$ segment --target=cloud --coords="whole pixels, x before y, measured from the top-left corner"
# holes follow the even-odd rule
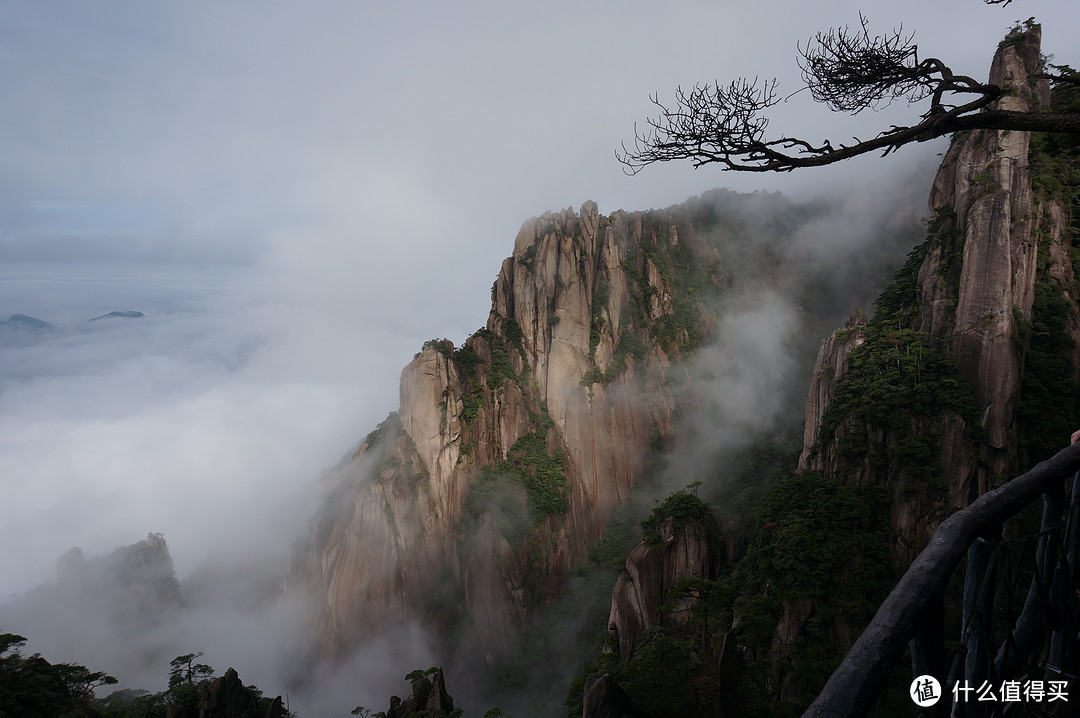
[[[314,507],[318,475],[396,406],[398,372],[425,339],[443,335],[459,341],[486,321],[491,283],[523,219],[593,198],[603,211],[667,206],[719,184],[742,190],[781,189],[800,199],[862,187],[842,224],[823,219],[792,240],[791,256],[811,270],[867,258],[857,250],[875,215],[874,193],[887,198],[910,158],[932,156],[937,148],[913,147],[892,158],[873,157],[818,171],[770,177],[735,175],[670,163],[626,178],[612,153],[652,111],[649,94],[670,97],[676,86],[741,76],[778,77],[790,91],[799,87],[794,50],[814,29],[857,21],[859,4],[817,1],[746,6],[690,1],[670,5],[557,2],[523,9],[500,3],[386,5],[325,0],[307,4],[203,2],[181,5],[65,1],[8,7],[0,37],[0,94],[0,319],[22,312],[54,323],[58,330],[29,342],[0,345],[0,465],[6,508],[0,523],[0,573],[15,594],[51,578],[56,558],[75,544],[98,555],[157,530],[166,534],[183,580],[209,557],[225,562],[282,556]],[[740,294],[720,330],[729,343],[709,350],[716,417],[766,427],[778,418],[776,389],[793,371],[786,341],[800,321],[799,301],[777,291]],[[876,29],[904,23],[919,30],[920,47],[979,77],[1011,18],[996,10],[920,1],[866,8]],[[919,109],[899,107],[851,120],[820,109],[801,92],[774,108],[773,128],[814,137],[866,136]],[[1046,50],[1075,66],[1064,29],[1080,23],[1078,7],[1033,0],[1024,10],[1044,20]],[[126,308],[147,313],[142,320],[85,326],[88,318]]]

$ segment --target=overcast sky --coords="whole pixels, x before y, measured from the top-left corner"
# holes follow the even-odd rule
[[[158,531],[166,533],[181,575],[212,554],[240,555],[275,542],[311,510],[316,479],[396,405],[398,372],[425,339],[444,335],[458,342],[486,321],[490,287],[523,219],[593,199],[603,212],[664,207],[714,187],[781,190],[800,198],[866,184],[943,149],[941,143],[833,168],[785,175],[739,175],[669,163],[627,178],[612,155],[651,112],[650,93],[670,98],[675,86],[746,76],[779,79],[783,92],[799,89],[795,47],[818,29],[857,22],[861,7],[875,30],[916,29],[922,56],[938,56],[958,70],[983,79],[996,44],[1014,21],[1033,15],[1044,24],[1044,51],[1079,67],[1075,40],[1080,8],[1073,0],[1018,0],[1003,10],[977,0],[689,2],[288,2],[5,2],[0,42],[0,317],[22,312],[56,324],[53,334],[0,344],[0,600],[53,577],[55,558],[75,544],[92,556]],[[830,114],[802,92],[772,114],[776,130],[839,142],[915,114],[904,106],[851,119]],[[141,310],[145,319],[84,322],[112,310]]]

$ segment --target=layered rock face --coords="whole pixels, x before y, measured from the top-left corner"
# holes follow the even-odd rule
[[[698,523],[678,524],[674,518],[668,518],[659,528],[659,542],[655,546],[643,541],[631,553],[613,591],[608,624],[609,649],[624,661],[630,660],[638,635],[647,628],[668,622],[679,623],[688,621],[694,600],[690,597],[685,597],[661,610],[671,600],[671,591],[681,580],[690,578],[711,579],[717,567],[719,557],[710,549],[706,527]]]
[[[920,431],[938,438],[937,467],[946,492],[932,503],[900,500],[893,522],[909,547],[921,546],[939,520],[1019,471],[1017,411],[1020,402],[1026,348],[1024,337],[1032,322],[1036,283],[1054,283],[1072,307],[1067,329],[1075,340],[1079,324],[1072,289],[1074,279],[1065,210],[1052,198],[1033,193],[1029,157],[1030,132],[976,130],[954,139],[935,180],[929,202],[935,218],[914,275],[913,314],[903,327],[926,339],[925,346],[943,351],[955,365],[955,377],[971,390],[976,420],[948,410],[933,420],[921,422]],[[858,483],[881,482],[897,487],[897,466],[874,465],[869,456],[857,467],[845,459],[839,445],[852,429],[852,421],[841,422],[827,437],[817,434],[823,418],[849,366],[848,355],[863,338],[864,317],[824,341],[807,402],[807,428],[800,468],[847,475]],[[1033,111],[1050,106],[1048,82],[1033,76],[1039,69],[1041,33],[1037,27],[1009,37],[994,57],[989,83],[1013,89],[996,103],[1007,110]],[[869,427],[870,442],[884,456],[896,439],[885,426]]]
[[[717,256],[686,218],[670,212],[600,214],[590,201],[577,214],[571,210],[530,219],[521,229],[492,289],[492,309],[486,325],[457,348],[444,339],[428,342],[402,373],[399,411],[389,417],[337,471],[336,486],[318,517],[303,571],[303,581],[321,597],[321,652],[336,656],[363,637],[412,619],[467,626],[462,639],[488,660],[510,644],[524,612],[557,594],[571,567],[599,537],[612,510],[642,478],[647,450],[669,434],[681,384],[679,361],[704,338],[710,321],[701,300],[724,283]]]

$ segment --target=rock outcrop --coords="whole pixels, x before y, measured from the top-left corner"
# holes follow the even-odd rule
[[[851,419],[831,423],[826,434],[820,433],[827,409],[847,368],[852,349],[865,339],[865,329],[848,325],[824,341],[807,402],[806,431],[800,468],[818,470],[862,484],[883,482],[898,492],[893,522],[899,541],[909,548],[897,562],[908,562],[941,519],[1020,471],[1018,413],[1027,347],[1037,282],[1052,283],[1069,301],[1068,331],[1075,341],[1080,323],[1072,295],[1074,278],[1066,213],[1055,198],[1033,192],[1029,158],[1030,132],[977,130],[955,138],[934,181],[929,203],[934,216],[928,241],[912,256],[909,307],[913,313],[897,324],[919,340],[919,350],[941,350],[955,367],[954,378],[970,391],[974,414],[949,409],[919,422],[919,433],[937,438],[935,467],[947,491],[929,501],[924,492],[903,491],[905,468],[896,462],[874,463],[870,458],[896,455],[897,433],[882,425],[856,427]],[[996,103],[1002,110],[1035,111],[1050,104],[1049,84],[1038,76],[1041,31],[1036,27],[1010,35],[993,58],[989,83],[1012,89]],[[854,429],[867,432],[869,446],[858,466],[846,458],[840,444]]]
[[[243,685],[234,669],[230,667],[223,676],[213,679],[201,692],[199,718],[279,718],[281,714],[281,696],[274,699],[264,711],[260,711],[258,697],[255,693]]]
[[[711,321],[702,300],[725,282],[715,250],[699,236],[691,222],[674,212],[600,214],[591,201],[577,214],[569,210],[528,220],[518,234],[513,255],[505,261],[492,290],[492,309],[486,325],[457,348],[446,340],[429,341],[401,374],[400,407],[338,470],[337,485],[318,518],[304,571],[304,581],[325,598],[321,619],[322,653],[337,654],[369,632],[413,619],[455,622],[468,613],[474,648],[488,659],[508,644],[526,610],[557,594],[569,571],[603,532],[605,521],[643,475],[647,450],[670,433],[680,385],[680,360],[703,340]]]
[[[395,695],[391,697],[389,709],[385,712],[374,713],[372,718],[408,718],[412,716],[422,716],[426,718],[449,718],[455,709],[453,698],[447,693],[444,674],[442,668],[436,668],[434,672],[416,676],[412,681],[412,694],[404,700]]]
[[[227,718],[281,718],[283,711],[283,704],[280,695],[272,700],[264,699],[260,700],[260,694],[251,688],[244,686],[237,673],[233,668],[229,668],[225,674],[210,681],[201,689],[197,714],[191,708],[178,705],[167,706],[166,718],[197,718]],[[262,702],[265,706],[259,707]]]
[[[659,527],[659,540],[656,544],[643,541],[631,553],[613,591],[608,623],[608,647],[626,662],[632,655],[636,638],[650,626],[688,621],[694,600],[691,596],[671,603],[671,591],[681,580],[690,578],[711,579],[718,565],[718,558],[709,544],[707,527],[699,523],[680,523],[670,516]]]
[[[583,698],[583,713],[582,718],[627,718],[633,715],[630,699],[610,674],[592,675],[586,680]]]
[[[710,338],[726,335],[717,308],[720,296],[735,286],[752,287],[770,302],[779,286],[792,295],[790,310],[813,325],[836,316],[828,292],[810,293],[791,279],[796,270],[821,288],[862,285],[860,271],[848,272],[841,283],[802,254],[798,269],[787,273],[785,247],[803,221],[829,214],[827,202],[798,206],[777,195],[742,196],[719,190],[662,211],[601,213],[594,203],[525,221],[493,285],[491,310],[485,326],[457,346],[444,339],[429,340],[402,373],[399,408],[334,471],[330,490],[312,532],[296,579],[319,600],[316,653],[339,658],[364,639],[414,620],[429,626],[432,636],[452,634],[457,649],[490,665],[514,642],[526,615],[561,594],[573,567],[583,564],[611,518],[645,476],[648,454],[672,447],[674,420],[701,405],[687,359]],[[750,328],[732,323],[732,338]],[[887,234],[910,236],[898,226]]]
[[[811,463],[811,453],[817,445],[820,426],[825,410],[830,404],[835,393],[837,384],[843,376],[848,366],[848,359],[852,351],[865,342],[864,330],[868,320],[863,309],[856,309],[844,326],[822,341],[819,349],[806,399],[803,450],[800,460],[800,469],[805,470]],[[819,464],[816,468],[824,468]]]

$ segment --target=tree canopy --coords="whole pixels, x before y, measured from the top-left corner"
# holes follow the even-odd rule
[[[900,28],[883,35],[872,35],[866,17],[860,14],[860,25],[819,32],[797,51],[805,91],[832,110],[855,115],[867,109],[879,109],[901,99],[913,104],[929,100],[929,107],[912,125],[894,125],[870,139],[834,145],[829,139],[818,142],[791,136],[769,137],[767,110],[785,99],[774,80],[739,78],[727,84],[716,83],[676,89],[674,104],[663,103],[656,94],[651,99],[661,112],[640,131],[636,125],[633,146],[615,154],[630,175],[657,161],[690,160],[695,167],[717,163],[725,170],[752,172],[781,171],[827,165],[880,149],[884,156],[907,144],[925,141],[962,130],[985,129],[1080,133],[1080,112],[1012,111],[998,108],[994,103],[1014,88],[981,82],[954,71],[941,59],[921,57],[913,34]],[[1059,84],[1080,85],[1080,74],[1066,66],[1050,65],[1038,68],[1033,77]],[[1013,29],[1010,39],[1040,29],[1033,19]],[[1012,0],[986,0],[987,4],[1007,5]]]
[[[3,633],[0,637],[0,718],[15,718],[19,716],[35,716],[39,718],[64,718],[68,716],[98,716],[92,705],[95,687],[115,684],[118,680],[102,672],[93,672],[81,665],[71,663],[51,664],[37,653],[25,658],[20,650],[25,646],[27,639],[19,634]]]

